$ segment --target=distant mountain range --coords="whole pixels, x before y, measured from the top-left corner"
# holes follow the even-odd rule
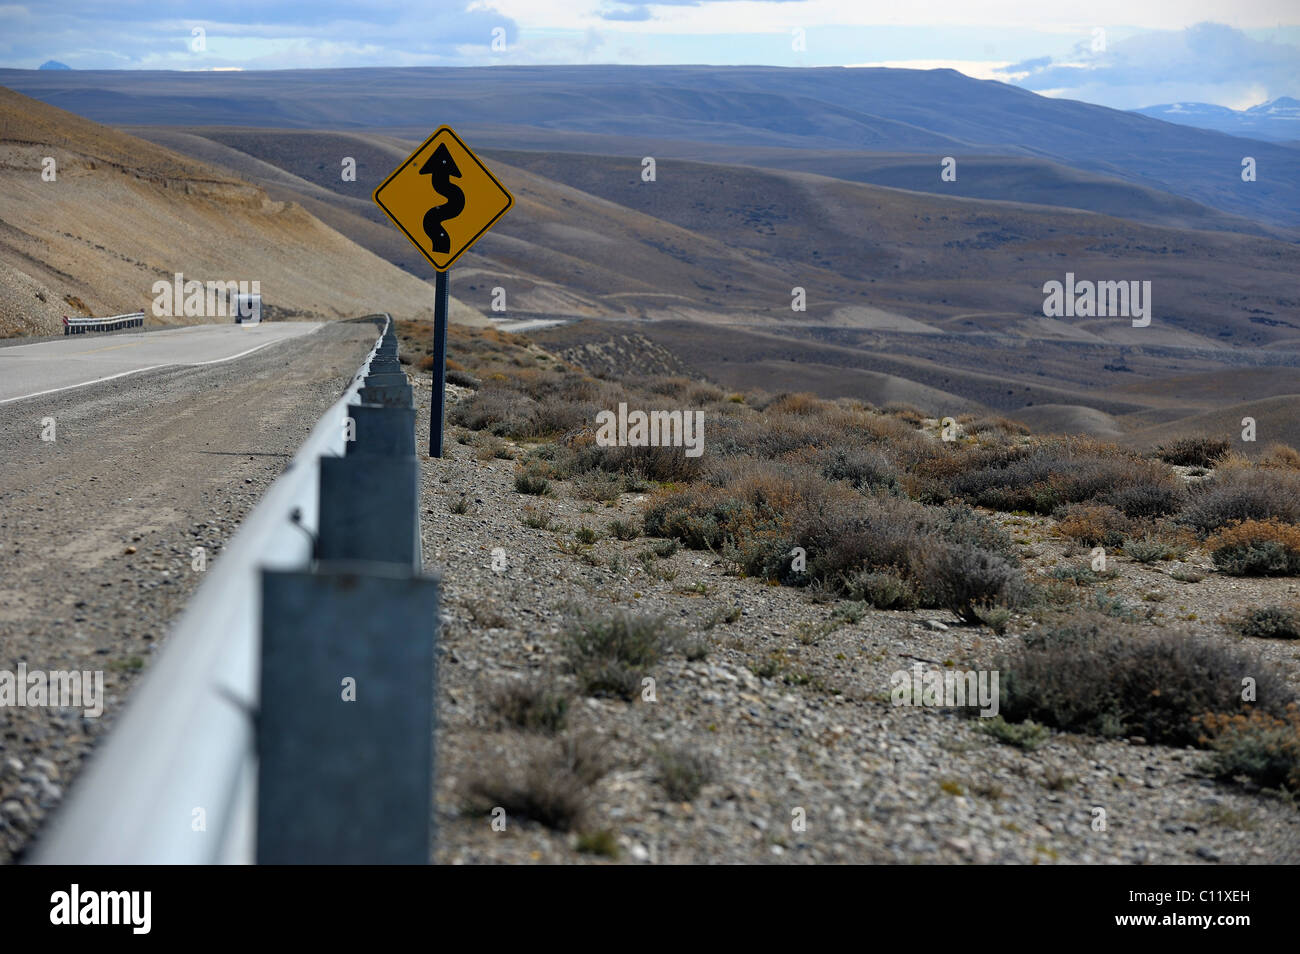
[[[1007,84],[976,80],[946,69],[605,66],[504,66],[488,68],[373,68],[222,73],[202,72],[0,70],[0,84],[102,123],[119,125],[230,126],[351,131],[385,129],[418,141],[443,122],[458,127],[484,123],[561,135],[548,150],[575,151],[563,138],[599,134],[652,140],[658,156],[674,140],[731,147],[738,155],[753,147],[908,154],[928,158],[936,186],[942,157],[995,156],[1036,159],[1171,194],[1259,223],[1290,230],[1300,229],[1300,149],[1160,121],[1141,114],[1039,95]],[[1256,182],[1242,183],[1241,157],[1254,156],[1261,172]],[[1013,178],[1007,184],[995,198],[1018,199]]]
[[[1203,103],[1180,103],[1157,105],[1133,111],[1142,115],[1181,125],[1221,132],[1232,135],[1278,142],[1290,142],[1300,145],[1300,100],[1289,97],[1281,97],[1240,111],[1216,105]]]

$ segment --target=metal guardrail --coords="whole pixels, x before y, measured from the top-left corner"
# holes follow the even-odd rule
[[[33,863],[191,864],[266,861],[428,861],[431,810],[433,646],[437,621],[437,580],[420,574],[418,461],[414,455],[414,413],[410,385],[398,367],[391,317],[383,315],[384,331],[343,396],[331,407],[210,568],[113,730],[100,746],[35,848]],[[340,676],[354,680],[356,703],[340,701]],[[403,760],[376,768],[375,756]]]
[[[109,331],[130,327],[142,327],[144,319],[144,312],[139,312],[103,318],[72,318],[67,316],[63,317],[64,335],[80,334],[88,332]]]

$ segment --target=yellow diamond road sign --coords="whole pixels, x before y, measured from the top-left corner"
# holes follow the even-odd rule
[[[513,204],[512,196],[449,126],[442,126],[374,190],[373,199],[438,271],[446,271],[457,258],[480,238]]]

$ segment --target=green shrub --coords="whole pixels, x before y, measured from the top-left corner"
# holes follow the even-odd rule
[[[620,855],[617,839],[614,833],[606,828],[597,831],[579,833],[574,847],[580,854],[589,854],[609,858],[615,861]]]
[[[545,510],[528,505],[524,507],[521,516],[521,521],[523,525],[532,529],[548,530],[552,524],[552,515]]]
[[[879,609],[911,609],[920,604],[913,585],[896,574],[888,571],[863,571],[845,580],[844,587],[846,595],[853,600],[864,601]]]
[[[1242,636],[1275,639],[1300,639],[1300,612],[1293,608],[1277,606],[1269,606],[1252,610],[1236,622],[1236,628]]]
[[[695,799],[704,785],[713,780],[712,762],[698,753],[685,748],[665,748],[657,751],[655,755],[656,771],[655,780],[664,790],[669,799],[675,802],[689,802]]]
[[[987,718],[979,718],[976,724],[978,729],[992,736],[999,741],[1026,750],[1035,750],[1050,739],[1052,733],[1045,727],[1032,721],[1017,723],[1009,723],[1000,715]]]
[[[507,724],[526,731],[554,734],[564,729],[569,707],[569,696],[561,691],[540,682],[513,681],[498,687],[492,695],[492,707]]]
[[[1137,563],[1150,564],[1158,561],[1183,560],[1187,554],[1186,546],[1165,541],[1151,536],[1125,539],[1122,545],[1123,553]]]
[[[667,651],[682,642],[682,634],[662,616],[641,616],[626,611],[602,616],[579,611],[565,634],[564,641],[569,664],[584,694],[595,696],[606,695],[631,700],[640,692],[642,680]]]
[[[640,530],[633,522],[620,519],[616,519],[609,522],[607,526],[611,535],[617,539],[623,541],[629,541],[635,539],[640,536]]]
[[[1202,720],[1207,734],[1200,739],[1201,743],[1209,745],[1215,752],[1206,767],[1215,777],[1229,779],[1244,776],[1264,788],[1300,793],[1300,711],[1293,703],[1280,717],[1254,709],[1248,713],[1210,714]]]
[[[979,622],[987,626],[995,633],[1001,635],[1005,632],[1013,614],[1009,608],[998,606],[976,606],[975,613]]]
[[[1249,576],[1295,575],[1300,572],[1300,527],[1271,520],[1262,521],[1248,520],[1219,531],[1205,542],[1216,566],[1228,575]]]
[[[672,538],[665,540],[660,540],[652,543],[650,549],[657,556],[661,558],[668,558],[675,554],[680,548],[678,542]]]
[[[541,496],[550,493],[550,482],[544,477],[532,471],[522,471],[516,474],[514,485],[517,491],[523,494]]]

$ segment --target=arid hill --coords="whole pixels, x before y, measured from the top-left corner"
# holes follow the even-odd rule
[[[63,315],[102,315],[144,310],[153,322],[180,324],[213,318],[152,317],[153,283],[180,274],[201,281],[259,281],[266,309],[277,317],[305,316],[331,318],[384,310],[415,317],[431,313],[432,287],[341,235],[293,202],[274,201],[261,188],[195,160],[0,87],[0,335],[57,334]],[[484,320],[458,301],[453,312],[459,320]],[[43,179],[47,156],[54,160],[54,180]]]

